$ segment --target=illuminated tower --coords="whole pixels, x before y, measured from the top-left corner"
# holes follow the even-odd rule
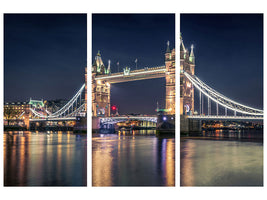
[[[187,79],[183,73],[180,73],[180,115],[186,115],[193,114],[194,110],[194,90],[193,86],[189,80]],[[185,71],[191,75],[195,75],[195,58],[193,50],[193,44],[191,47],[191,51],[189,55],[189,52],[185,47],[183,43],[182,37],[180,35],[180,71]]]
[[[175,114],[175,49],[170,50],[169,44],[169,40],[167,43],[167,49],[165,55],[166,76],[166,102],[165,106],[166,110],[166,113],[171,115]]]
[[[106,69],[103,63],[100,52],[98,52],[92,67],[92,116],[110,116],[110,85],[108,82],[99,80],[97,81],[94,79],[98,76],[104,75],[110,73],[110,66],[109,69]]]

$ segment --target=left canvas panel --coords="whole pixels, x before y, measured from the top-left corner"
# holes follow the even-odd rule
[[[86,77],[87,55],[87,14],[4,14],[4,130],[3,145],[4,151],[4,186],[87,186],[87,111]]]

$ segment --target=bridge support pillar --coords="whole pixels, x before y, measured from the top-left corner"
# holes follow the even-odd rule
[[[202,130],[201,123],[202,125],[202,121],[200,120],[192,119],[188,119],[186,115],[180,115],[180,131],[181,135],[194,134],[200,134]]]
[[[166,82],[166,94],[165,105],[166,111],[168,115],[174,115],[175,113],[175,50],[174,48],[171,52],[168,45],[167,51],[165,54],[165,58],[166,76],[165,74]]]
[[[93,115],[92,120],[92,132],[94,133],[99,131],[100,127],[100,118],[98,117],[94,117]]]
[[[159,114],[157,118],[157,122],[156,129],[157,134],[175,134],[175,115],[169,115]]]

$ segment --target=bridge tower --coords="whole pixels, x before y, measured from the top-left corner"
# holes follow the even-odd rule
[[[99,75],[102,75],[109,74],[110,67],[106,68],[105,67],[102,60],[100,52],[98,50],[98,52],[92,67],[92,116],[106,116],[104,117],[110,116],[110,83],[106,81],[97,80],[96,82],[95,78]]]
[[[169,44],[169,40],[167,43],[167,49],[165,54],[165,58],[166,76],[165,75],[166,83],[166,104],[165,102],[166,113],[170,115],[174,115],[175,113],[175,49],[170,50]]]
[[[190,115],[194,113],[194,88],[190,81],[186,78],[184,74],[180,73],[180,115]],[[180,69],[181,71],[185,71],[191,75],[195,75],[195,58],[193,50],[193,44],[191,47],[191,51],[189,55],[189,52],[185,47],[183,43],[182,36],[180,36]]]

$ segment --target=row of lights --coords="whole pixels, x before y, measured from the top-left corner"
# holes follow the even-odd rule
[[[163,116],[162,120],[163,118],[163,121],[167,121],[168,117],[167,119],[167,116]],[[171,120],[175,119],[173,118],[175,117],[171,117]]]

